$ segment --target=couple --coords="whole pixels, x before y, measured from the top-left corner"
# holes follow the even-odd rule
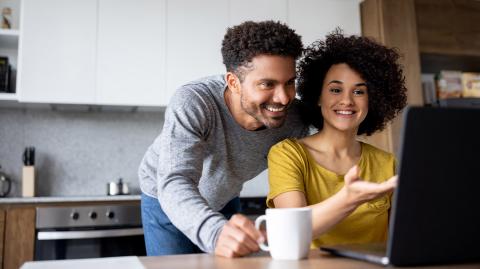
[[[317,41],[304,51],[300,36],[283,24],[271,21],[259,22],[246,22],[228,29],[222,44],[222,57],[227,70],[226,75],[209,77],[185,85],[177,90],[166,110],[163,130],[146,152],[139,169],[140,184],[142,191],[142,218],[148,255],[162,255],[206,252],[228,257],[244,256],[259,250],[258,243],[266,240],[249,219],[239,213],[239,194],[244,183],[266,169],[268,161],[270,190],[267,200],[268,207],[312,207],[314,246],[330,243],[377,242],[386,240],[390,195],[396,184],[394,156],[355,139],[359,134],[369,135],[384,128],[406,104],[406,93],[402,71],[397,63],[398,53],[363,37],[352,36],[346,37],[337,31],[327,36],[326,41]],[[309,126],[315,127],[319,132],[309,134]],[[297,78],[296,61],[304,53],[299,65]],[[294,99],[297,92],[301,100]]]

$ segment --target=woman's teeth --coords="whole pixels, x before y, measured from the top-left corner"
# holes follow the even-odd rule
[[[355,112],[352,111],[338,110],[335,112],[338,114],[347,115],[351,115]]]

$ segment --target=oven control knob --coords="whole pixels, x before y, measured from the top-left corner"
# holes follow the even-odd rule
[[[106,214],[106,215],[109,219],[113,219],[115,216],[114,212],[112,211],[108,211]]]
[[[77,212],[72,212],[70,215],[71,219],[76,220],[80,219],[79,218],[79,213]]]
[[[89,213],[89,217],[92,219],[96,219],[97,217],[97,213],[93,211]]]

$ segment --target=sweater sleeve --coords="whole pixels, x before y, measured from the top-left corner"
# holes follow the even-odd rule
[[[159,153],[157,176],[158,199],[164,211],[172,223],[203,251],[210,253],[214,252],[216,241],[223,226],[227,221],[222,214],[212,210],[205,199],[201,195],[198,188],[198,184],[201,177],[205,150],[205,140],[211,127],[211,118],[213,114],[211,104],[208,99],[187,88],[178,90],[173,97],[165,113],[164,127],[162,131],[161,138],[157,140]]]

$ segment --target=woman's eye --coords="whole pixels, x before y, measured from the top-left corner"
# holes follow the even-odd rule
[[[341,89],[337,88],[331,88],[330,91],[331,93],[336,94],[340,93],[341,91]]]
[[[361,95],[365,94],[365,91],[360,89],[355,90],[353,91],[354,95]]]

